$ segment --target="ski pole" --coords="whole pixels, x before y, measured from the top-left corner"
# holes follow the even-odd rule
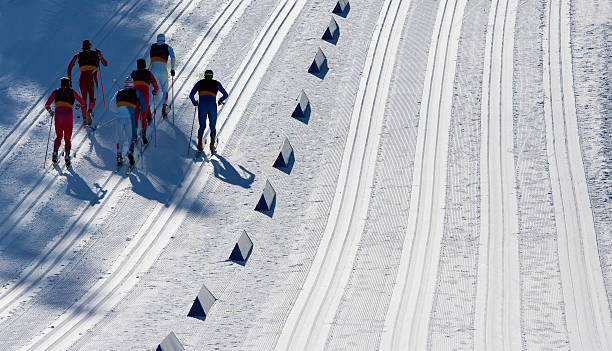
[[[49,130],[48,139],[45,156],[44,165],[43,163],[43,168],[46,168],[46,161],[48,154],[48,148],[50,140],[50,136],[53,123],[53,116],[50,116],[51,118]]]
[[[190,135],[190,139],[188,145],[188,149],[187,153],[189,156],[190,146],[192,138],[193,131],[195,119],[197,108],[197,106],[194,106],[194,114],[192,122],[192,126]]]
[[[103,101],[105,112],[106,112],[105,98],[103,84],[101,72],[101,69],[102,65],[100,65],[99,69],[100,83],[103,97]],[[96,50],[97,51],[98,51],[97,47]]]
[[[100,129],[98,128],[104,127],[116,120],[117,119],[116,117],[100,125],[98,125],[97,124],[96,129]]]
[[[153,120],[154,126],[155,142],[155,147],[157,147],[157,141],[156,126],[156,122],[154,117]],[[150,114],[150,109],[149,112]]]
[[[172,101],[171,106],[173,113],[173,124],[175,123],[174,102],[174,77],[172,74],[172,87],[171,85],[172,91]]]

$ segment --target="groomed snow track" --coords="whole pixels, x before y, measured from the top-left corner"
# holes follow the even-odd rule
[[[362,78],[352,114],[350,127],[332,207],[320,245],[301,292],[290,313],[276,346],[276,350],[320,350],[325,348],[332,323],[348,280],[364,226],[364,221],[368,208],[376,158],[387,97],[400,37],[411,1],[397,1],[389,0],[384,3],[368,52]]]

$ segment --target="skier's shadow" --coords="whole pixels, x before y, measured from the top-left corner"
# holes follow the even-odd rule
[[[93,192],[91,188],[87,184],[72,168],[68,168],[64,174],[67,180],[66,194],[81,200],[88,200],[92,206],[99,203],[104,194],[100,196]]]
[[[144,173],[137,169],[128,176],[132,184],[132,188],[133,192],[139,194],[144,197],[153,200],[160,202],[166,201],[168,190],[165,186],[163,187],[166,192],[162,192],[158,191],[149,179]]]
[[[255,175],[244,167],[239,164],[239,168],[244,172],[248,174],[247,178],[243,178],[236,168],[229,163],[223,156],[216,154],[215,157],[211,158],[211,162],[213,166],[214,176],[219,179],[229,184],[236,185],[240,186],[244,188],[250,188],[255,178]]]

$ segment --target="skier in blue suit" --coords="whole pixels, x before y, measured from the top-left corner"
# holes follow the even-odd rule
[[[229,95],[222,86],[221,83],[213,79],[213,70],[206,70],[204,74],[204,78],[195,84],[189,96],[194,106],[198,106],[198,118],[199,122],[198,137],[198,152],[203,152],[202,139],[206,124],[206,117],[208,116],[210,127],[210,139],[211,137],[210,148],[212,154],[216,151],[215,143],[216,137],[217,103],[219,105],[224,104]],[[219,91],[222,95],[218,102],[216,100],[216,96]],[[199,95],[199,101],[195,100],[194,96],[197,92]]]

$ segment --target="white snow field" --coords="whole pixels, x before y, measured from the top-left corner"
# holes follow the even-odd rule
[[[610,1],[530,0],[351,0],[343,13],[331,13],[339,0],[224,0],[28,1],[6,0],[0,8],[0,102],[4,110],[0,117],[0,350],[612,350],[612,95],[610,80],[612,53],[612,10]],[[130,175],[125,167],[115,174],[115,134],[108,102],[125,78],[159,33],[164,33],[177,58],[171,115],[162,120],[158,101],[154,126],[149,129],[150,144]],[[100,71],[105,92],[98,91],[94,121],[103,125],[94,132],[81,127],[80,112],[75,112],[71,169],[51,169],[45,155],[51,120],[43,105],[85,39],[90,39],[110,63]],[[195,159],[194,108],[188,98],[189,91],[209,67],[231,95],[219,109],[217,154]],[[254,245],[245,262],[228,259],[244,231]],[[211,307],[200,294],[206,316],[187,316],[203,286],[215,297]],[[287,168],[272,167],[286,137],[295,151]],[[268,182],[277,192],[270,211],[254,210]],[[292,117],[302,90],[310,101],[304,117]],[[320,73],[307,72],[319,48],[327,62]],[[339,25],[338,37],[321,39],[332,18]]]

